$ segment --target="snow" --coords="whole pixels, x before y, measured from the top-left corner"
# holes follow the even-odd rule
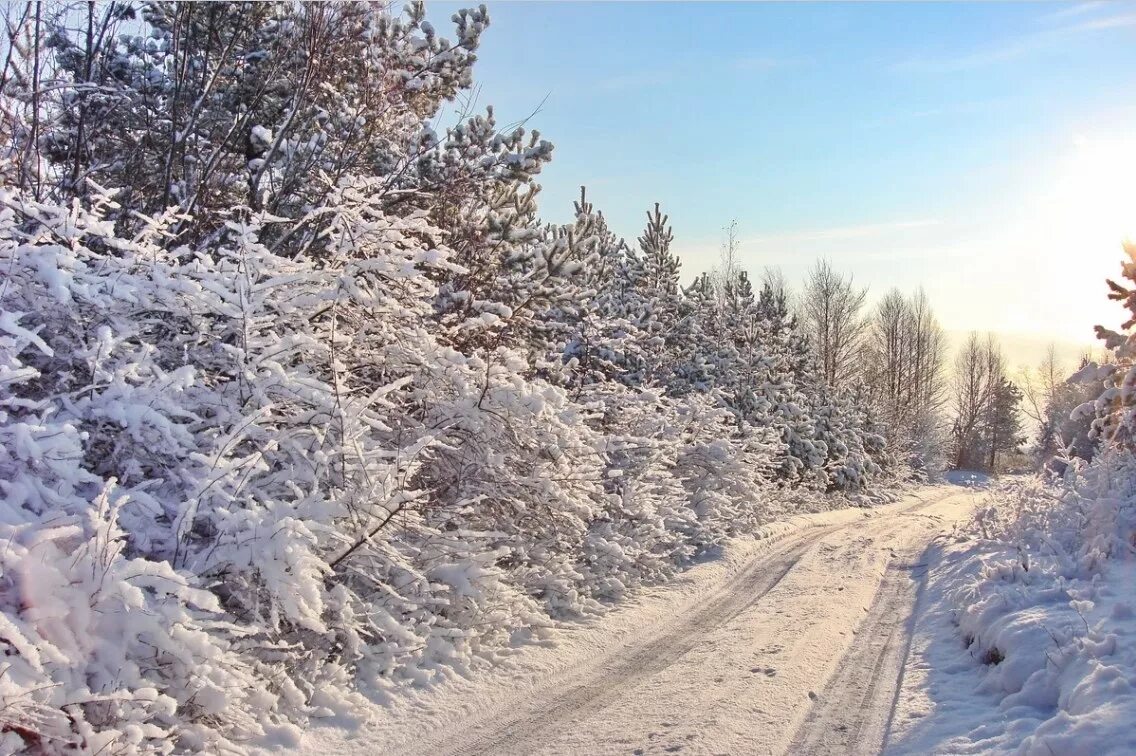
[[[869,510],[843,509],[793,517],[765,528],[755,537],[734,538],[721,552],[691,568],[663,587],[644,590],[608,614],[579,621],[561,622],[545,633],[540,645],[504,650],[496,667],[405,693],[371,709],[370,721],[352,730],[333,723],[306,731],[299,753],[367,754],[381,742],[383,751],[418,753],[662,752],[679,748],[696,752],[765,753],[787,749],[811,705],[822,706],[825,682],[855,641],[891,562],[915,559],[928,539],[968,517],[976,501],[971,493],[946,486],[924,489],[902,501]]]
[[[1070,480],[1048,486],[1031,479],[1002,483],[990,491],[990,502],[967,531],[934,547],[929,556],[928,586],[922,599],[912,650],[888,751],[895,754],[962,753],[1081,754],[1126,754],[1136,752],[1136,736],[1130,724],[1136,720],[1136,631],[1136,568],[1128,542],[1133,529],[1133,462],[1110,454]]]
[[[262,148],[269,146],[273,140],[273,134],[271,130],[266,127],[259,125],[254,125],[250,132],[250,137],[254,144]]]

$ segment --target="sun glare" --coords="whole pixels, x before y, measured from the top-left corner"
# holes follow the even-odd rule
[[[1017,274],[1007,279],[1017,286],[1035,287],[1035,295],[1028,304],[1022,327],[1032,326],[1084,343],[1092,343],[1091,324],[1120,325],[1121,309],[1104,297],[1106,278],[1118,275],[1124,240],[1136,240],[1136,148],[1136,139],[1099,135],[1080,135],[1073,139],[1066,153],[1054,159],[1052,172],[1040,179],[1035,202],[1024,202],[1022,220],[1027,229],[1016,242],[1026,241],[1016,257]]]
[[[1136,140],[1079,136],[1074,140],[1073,149],[1066,162],[1064,179],[1060,185],[1060,195],[1068,209],[1061,214],[1071,234],[1090,243],[1102,242],[1111,246],[1111,252],[1114,256],[1119,252],[1119,240],[1136,238],[1136,182],[1132,179],[1136,174]]]

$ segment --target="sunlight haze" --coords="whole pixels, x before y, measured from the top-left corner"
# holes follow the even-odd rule
[[[548,218],[566,219],[582,183],[621,235],[632,240],[641,230],[645,210],[658,200],[671,218],[686,281],[717,263],[725,224],[738,219],[742,263],[756,274],[766,266],[780,267],[794,284],[823,255],[878,296],[893,286],[907,291],[923,285],[948,331],[996,330],[1008,344],[1057,341],[1067,356],[1095,346],[1094,325],[1119,326],[1122,313],[1104,299],[1104,279],[1116,273],[1123,238],[1136,232],[1136,112],[1126,99],[1136,78],[1136,4],[880,4],[824,5],[506,3],[490,6],[492,34],[509,39],[478,54],[479,102],[493,103],[502,124],[524,119],[556,145],[555,159],[542,175],[542,210]]]

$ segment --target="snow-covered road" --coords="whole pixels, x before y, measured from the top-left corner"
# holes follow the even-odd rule
[[[910,621],[922,574],[920,556],[930,541],[969,517],[980,495],[971,489],[947,486],[926,488],[898,503],[868,510],[841,510],[799,517],[770,529],[767,538],[734,543],[724,556],[692,568],[676,580],[587,625],[558,631],[555,646],[520,651],[500,671],[481,670],[469,679],[418,694],[381,711],[371,723],[350,734],[328,728],[309,732],[304,745],[313,752],[453,754],[604,753],[877,753],[883,747],[910,639]]]

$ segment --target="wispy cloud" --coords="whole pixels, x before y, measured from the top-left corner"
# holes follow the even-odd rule
[[[1078,3],[1069,6],[1063,7],[1057,10],[1038,17],[1038,21],[1042,22],[1063,21],[1095,12],[1103,8],[1108,7],[1109,3],[1104,2],[1100,0]]]
[[[768,235],[762,235],[745,238],[742,242],[760,246],[773,244],[822,241],[840,241],[885,236],[905,231],[939,225],[941,221],[933,219],[906,220],[815,229],[798,230]]]
[[[915,57],[898,62],[891,68],[903,72],[937,74],[952,73],[985,67],[1019,58],[1046,48],[1063,35],[1063,30],[1033,34],[1007,41],[1003,44],[969,52],[961,55],[937,58]]]
[[[1132,27],[1136,25],[1136,13],[1125,13],[1088,20],[1069,27],[1071,31],[1090,31]]]
[[[1000,43],[954,56],[909,58],[893,65],[894,70],[907,72],[936,74],[951,73],[980,68],[1020,58],[1052,48],[1069,39],[1072,35],[1123,28],[1136,27],[1136,6],[1129,3],[1117,4],[1091,2],[1076,5],[1043,15],[1037,19],[1043,23],[1062,22],[1051,28],[1032,32],[1008,39]],[[1086,18],[1105,9],[1114,10],[1118,7],[1124,7],[1126,12]]]

